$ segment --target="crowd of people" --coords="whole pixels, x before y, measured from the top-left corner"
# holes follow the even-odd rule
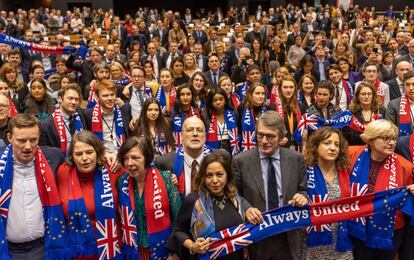
[[[305,4],[301,7],[291,5],[264,10],[260,7],[250,16],[246,8],[229,7],[228,12],[200,10],[193,14],[189,8],[183,13],[144,8],[122,19],[111,11],[74,8],[63,15],[60,10],[43,8],[13,12],[0,11],[0,33],[41,45],[87,47],[86,58],[76,54],[37,52],[27,47],[15,48],[0,40],[0,259],[159,259],[196,259],[207,252],[212,242],[208,237],[214,232],[246,222],[257,224],[263,223],[263,212],[288,205],[300,207],[319,202],[316,197],[332,200],[406,186],[414,194],[413,176],[414,152],[414,41],[413,34],[414,12],[408,8],[397,12],[391,7],[380,15],[374,8],[320,6],[313,8]],[[389,223],[387,227],[372,217],[329,224],[321,229],[293,230],[269,237],[219,259],[391,259],[414,260],[414,231],[407,216],[392,209],[384,215]],[[322,122],[318,129],[303,127],[307,117]],[[333,124],[328,122],[343,122],[348,115],[353,118],[346,124]],[[96,39],[102,36],[109,41],[102,46]],[[78,40],[70,42],[75,34]]]

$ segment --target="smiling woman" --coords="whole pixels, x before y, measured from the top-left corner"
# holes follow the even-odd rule
[[[30,94],[26,98],[25,103],[25,107],[24,112],[34,115],[40,120],[47,118],[53,111],[54,107],[53,106],[53,100],[47,92],[47,88],[46,83],[43,79],[34,79],[31,81]]]

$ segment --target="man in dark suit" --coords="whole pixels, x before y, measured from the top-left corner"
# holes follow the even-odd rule
[[[7,219],[7,226],[5,230],[10,256],[14,259],[20,258],[39,259],[45,259],[45,249],[43,240],[47,232],[47,219],[44,218],[42,202],[39,194],[38,187],[44,187],[44,184],[36,181],[38,176],[43,176],[38,167],[50,166],[53,176],[56,172],[58,167],[63,161],[63,156],[59,149],[45,146],[40,148],[40,152],[46,160],[39,164],[39,159],[37,151],[40,132],[39,121],[32,115],[23,113],[15,116],[9,124],[9,131],[7,135],[8,140],[12,145],[11,150],[13,158],[8,166],[11,168],[13,181],[11,191],[13,195],[13,199],[9,199]],[[2,177],[5,172],[2,170]],[[4,190],[1,194],[5,194]]]
[[[301,26],[301,32],[306,34],[309,31],[318,31],[319,29],[319,24],[316,22],[312,22],[312,20],[313,18],[311,13],[307,13],[306,16],[306,22],[302,23]]]
[[[128,35],[127,31],[123,25],[121,24],[120,19],[118,16],[114,16],[113,21],[113,25],[111,26],[111,30],[116,30],[118,33],[119,37],[121,40],[122,44],[121,48],[123,51],[126,50],[126,42]]]
[[[26,71],[30,71],[30,65],[32,62],[32,60],[41,60],[41,56],[40,53],[29,50],[24,48],[20,48],[20,51],[22,55],[22,66]],[[34,36],[33,31],[29,29],[30,30],[26,30],[24,36],[24,40],[29,42],[33,42],[34,38]]]
[[[157,25],[154,31],[153,32],[153,37],[156,36],[157,36],[160,38],[161,46],[165,47],[166,49],[168,42],[168,30],[165,28],[164,27],[163,22],[160,20],[158,20],[157,23]]]
[[[197,22],[195,25],[194,29],[192,33],[193,37],[195,38],[195,42],[201,43],[204,46],[208,39],[206,32],[202,30],[202,26],[200,22]]]
[[[408,45],[408,54],[402,56],[394,60],[392,72],[391,70],[391,77],[396,77],[395,72],[396,65],[401,61],[406,61],[412,64],[412,65],[414,69],[414,39],[411,39]]]
[[[87,130],[94,131],[92,128],[94,124],[101,124],[100,128],[102,129],[102,142],[105,148],[105,153],[110,166],[116,168],[117,162],[116,155],[120,145],[118,141],[117,130],[118,123],[115,119],[115,113],[119,108],[122,119],[122,123],[123,133],[126,139],[130,136],[130,130],[129,125],[132,118],[131,113],[131,106],[126,102],[120,109],[116,104],[116,100],[117,88],[111,80],[106,79],[99,82],[95,88],[97,103],[94,107],[85,111],[84,116]],[[101,112],[102,117],[99,117],[94,113],[98,105]]]
[[[403,94],[406,98],[405,110],[402,106],[401,108],[401,103],[402,97],[393,100],[389,102],[385,115],[385,119],[386,119],[392,122],[400,128],[401,125],[400,118],[403,113],[410,117],[409,123],[410,122],[411,133],[414,129],[412,121],[413,122],[412,114],[414,113],[411,109],[410,103],[414,102],[414,72],[409,70],[404,76],[404,94]],[[400,135],[406,135],[411,134],[408,132],[400,133]]]
[[[273,111],[265,111],[257,121],[256,130],[257,141],[258,147],[239,154],[233,158],[232,169],[235,175],[235,181],[239,194],[245,198],[253,207],[257,208],[262,212],[275,208],[290,204],[302,207],[308,203],[306,188],[307,180],[305,167],[302,155],[296,152],[286,148],[278,146],[287,140],[284,136],[286,132],[283,120],[277,112]],[[259,242],[251,246],[250,254],[250,259],[300,259],[300,230],[294,230],[270,237]]]
[[[180,192],[187,195],[192,191],[191,183],[194,171],[198,171],[200,165],[205,155],[209,154],[209,149],[207,149],[205,145],[206,137],[205,126],[201,119],[195,116],[193,116],[186,119],[183,124],[182,131],[182,148],[183,154],[179,155],[179,150],[174,151],[161,156],[155,159],[155,165],[160,169],[169,171],[176,175],[180,174],[173,171],[175,158],[177,156],[183,156],[182,167],[184,176],[178,180],[178,187]],[[227,159],[230,159],[229,153],[223,150],[219,150],[222,155]]]
[[[60,148],[62,151],[69,148],[73,135],[76,130],[74,115],[79,117],[84,129],[85,123],[82,113],[77,113],[81,99],[80,87],[76,84],[69,84],[67,87],[60,90],[58,99],[59,105],[59,111],[52,114],[41,122],[41,129],[39,145],[45,145]],[[62,140],[66,140],[66,143],[61,143]]]
[[[75,44],[80,45],[82,45],[88,47],[89,42],[90,44],[91,38],[90,31],[86,28],[82,30],[82,38]]]
[[[261,46],[264,46],[264,43],[266,39],[266,34],[265,36],[264,31],[261,30],[261,25],[259,22],[255,22],[254,26],[252,31],[248,32],[245,36],[244,41],[250,44],[251,45],[253,44],[253,40],[256,39],[260,41]]]
[[[216,54],[212,53],[208,58],[208,66],[209,70],[206,72],[205,73],[210,83],[210,86],[214,88],[216,88],[220,78],[221,77],[227,74],[220,70],[219,71],[220,65],[219,58]]]
[[[82,72],[82,77],[80,85],[82,90],[82,93],[85,93],[85,89],[87,85],[91,82],[94,77],[93,70],[93,66],[98,63],[102,60],[103,55],[101,51],[98,47],[93,47],[89,49],[89,51],[90,61],[76,61],[75,63],[76,56],[73,55],[69,56],[69,57],[65,64],[67,68]]]
[[[163,66],[163,67],[170,68],[171,62],[174,58],[182,58],[182,56],[179,52],[178,54],[178,46],[176,42],[171,42],[169,45],[169,51],[164,53],[162,62]]]
[[[203,48],[201,44],[202,43],[196,43],[193,50],[195,58],[196,63],[199,69],[204,72],[208,70],[207,61],[207,57],[203,55]]]
[[[397,77],[394,78],[386,82],[385,82],[389,87],[390,96],[390,100],[392,100],[401,97],[402,93],[404,93],[404,88],[403,81],[404,75],[408,72],[413,70],[412,64],[407,61],[401,61],[397,64],[396,65],[396,69],[395,74],[396,72]]]
[[[326,58],[325,48],[327,48],[328,47],[324,47],[320,44],[314,47],[314,49],[313,63],[314,63],[313,69],[317,75],[316,80],[318,82],[321,80],[326,80],[329,78],[327,74],[326,70],[329,66],[331,63],[335,63],[335,60],[331,57]]]
[[[215,47],[216,44],[218,40],[217,30],[215,29],[211,29],[209,32],[209,39],[204,45],[204,55],[207,56],[212,52],[216,52]]]
[[[163,60],[161,56],[159,54],[158,56],[157,50],[154,43],[153,44],[152,42],[148,44],[147,49],[147,54],[142,57],[141,62],[141,63],[143,66],[146,61],[151,61],[152,63],[154,72],[157,78],[159,77],[160,71],[164,66]]]

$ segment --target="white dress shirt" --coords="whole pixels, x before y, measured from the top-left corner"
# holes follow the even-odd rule
[[[6,239],[13,243],[22,243],[32,241],[43,237],[45,232],[44,226],[43,209],[38,190],[35,173],[34,161],[27,164],[18,163],[15,159],[13,162],[13,177],[12,194],[9,206],[6,231]]]
[[[117,152],[116,139],[115,140],[116,135],[115,126],[116,122],[114,122],[114,116],[115,110],[110,114],[105,114],[102,110],[102,118],[103,116],[102,123],[103,139],[103,143],[105,148],[105,152],[111,154],[116,154]],[[104,121],[105,118],[106,124]],[[112,133],[112,137],[111,139],[111,135]],[[109,127],[107,125],[108,123]]]

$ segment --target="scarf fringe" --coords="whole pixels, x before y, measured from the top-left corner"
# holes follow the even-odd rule
[[[313,247],[322,246],[331,245],[333,241],[333,236],[332,232],[311,232],[313,233],[309,233],[307,239],[307,247]]]
[[[68,260],[72,259],[73,255],[73,253],[71,249],[70,248],[67,248],[63,249],[51,249],[45,250],[45,259],[50,260],[61,259]]]
[[[125,244],[123,246],[122,252],[125,259],[139,259],[139,255],[137,250],[136,249]]]
[[[387,250],[392,250],[393,248],[393,243],[392,239],[375,236],[371,236],[369,240],[365,241],[365,245],[369,247],[378,249]]]
[[[72,245],[71,249],[72,251],[73,256],[90,256],[97,255],[98,252],[97,251],[96,243],[93,241],[91,241],[91,242],[83,244],[76,245]]]
[[[348,226],[348,234],[360,240],[365,241],[367,240],[367,238],[365,226],[362,225],[362,224],[354,222],[351,221]]]
[[[353,247],[347,231],[343,232],[338,232],[337,234],[336,251],[339,252],[344,252],[351,251]],[[339,226],[339,228],[343,228],[346,230],[347,230],[347,226],[346,228],[347,223],[346,222],[342,222]],[[344,227],[341,227],[342,226]]]

